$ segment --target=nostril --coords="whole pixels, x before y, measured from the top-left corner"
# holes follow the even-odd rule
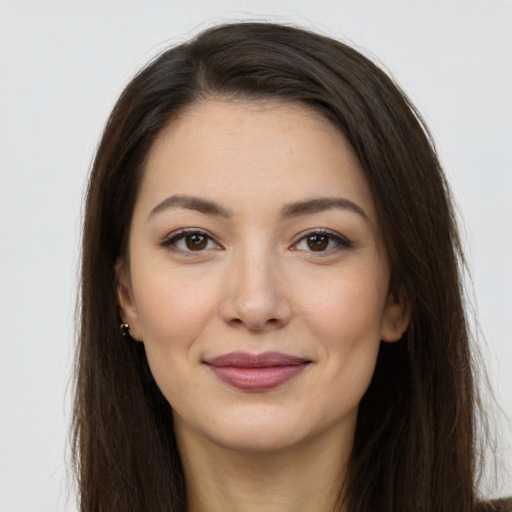
[[[247,326],[251,330],[258,330],[263,329],[266,327],[273,327],[278,326],[282,322],[277,318],[270,318],[262,323],[252,323],[236,317],[229,320],[229,324],[235,327],[243,326],[243,325]]]

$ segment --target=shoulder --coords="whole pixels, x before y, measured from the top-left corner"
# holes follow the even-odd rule
[[[474,508],[474,512],[512,512],[512,497],[508,498],[483,502],[479,502]]]

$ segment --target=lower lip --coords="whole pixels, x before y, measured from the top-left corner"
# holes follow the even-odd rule
[[[275,388],[290,380],[302,372],[306,368],[307,363],[302,364],[277,366],[271,367],[255,367],[209,366],[219,379],[236,388],[248,391],[255,391]]]

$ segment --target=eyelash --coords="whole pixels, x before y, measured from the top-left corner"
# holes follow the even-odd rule
[[[211,235],[204,231],[196,229],[184,229],[173,234],[161,242],[161,247],[186,254],[190,254],[195,252],[199,253],[208,249],[208,245],[211,241],[216,245],[216,249],[224,249]],[[316,236],[324,237],[328,239],[328,244],[334,242],[336,247],[318,251],[303,249],[307,252],[316,253],[320,256],[325,256],[344,249],[350,248],[352,244],[348,239],[335,232],[323,229],[316,229],[303,234],[291,247],[291,250],[301,250],[296,248],[302,243],[307,243],[308,238]],[[195,251],[191,249],[179,248],[176,244],[180,241],[184,241],[191,236],[200,236],[206,238],[206,247]]]
[[[318,256],[326,256],[344,249],[350,248],[353,244],[347,238],[333,231],[322,229],[316,229],[303,234],[302,234],[299,240],[292,245],[293,250],[297,250],[298,244],[303,243],[307,244],[307,240],[315,236],[325,237],[328,239],[328,243],[332,242],[336,243],[336,247],[325,250],[319,251],[310,250],[305,252],[317,253]]]
[[[167,249],[181,252],[186,254],[189,253],[202,252],[206,249],[202,249],[197,251],[177,247],[176,244],[181,240],[185,241],[187,237],[198,236],[205,237],[207,246],[211,241],[219,248],[223,247],[215,241],[213,237],[206,232],[201,230],[195,229],[184,229],[172,234],[172,235],[162,241],[161,246]]]

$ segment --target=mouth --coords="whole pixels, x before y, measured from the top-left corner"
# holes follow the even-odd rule
[[[242,352],[232,352],[204,361],[219,379],[233,387],[246,391],[260,391],[275,388],[297,376],[312,362],[303,358],[276,352],[268,352],[260,354],[253,354]]]

